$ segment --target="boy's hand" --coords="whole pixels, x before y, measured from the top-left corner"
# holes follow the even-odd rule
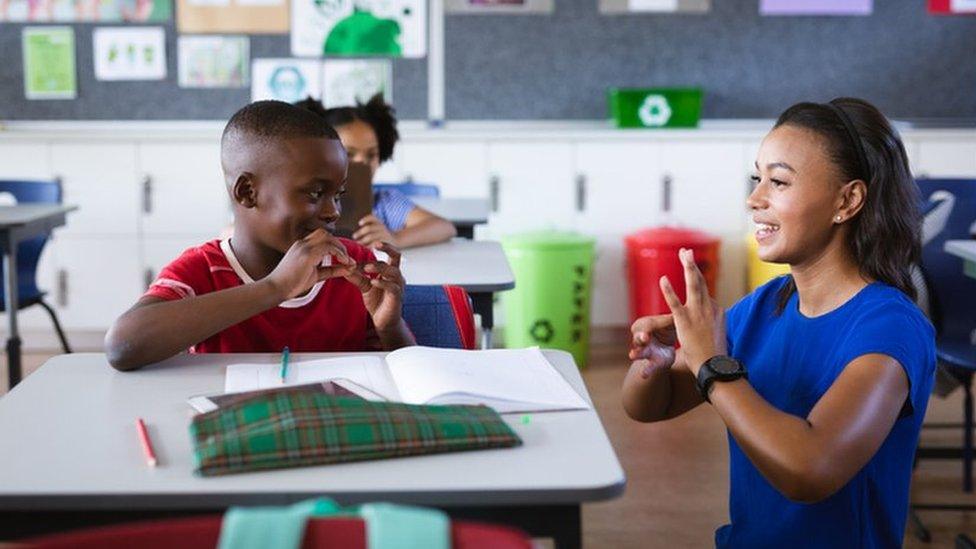
[[[629,358],[640,364],[640,375],[645,378],[649,376],[654,369],[663,368],[669,368],[674,364],[676,355],[675,345],[677,341],[673,315],[643,316],[632,324],[632,340]]]
[[[402,298],[405,282],[399,268],[401,257],[400,252],[392,245],[386,242],[380,242],[376,248],[388,254],[390,260],[389,264],[377,261],[371,262],[364,265],[361,272],[355,271],[346,276],[346,279],[359,287],[363,294],[364,303],[373,320],[376,330],[380,332],[398,327],[402,317]]]
[[[341,276],[346,276],[355,270],[356,266],[355,260],[348,256],[345,246],[334,236],[325,230],[320,228],[292,244],[277,266],[266,279],[279,292],[282,301],[301,295],[306,292],[315,284],[326,279]],[[330,266],[322,266],[323,259],[331,255],[338,264]]]
[[[380,219],[378,219],[374,214],[370,214],[363,217],[359,222],[359,228],[353,233],[352,237],[361,245],[375,249],[381,249],[381,243],[386,243],[397,244],[395,237]]]

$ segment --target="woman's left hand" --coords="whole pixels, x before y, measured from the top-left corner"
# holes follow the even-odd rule
[[[357,271],[345,278],[359,287],[363,295],[364,304],[373,321],[375,328],[380,332],[391,329],[395,329],[399,324],[402,317],[402,298],[405,284],[405,280],[399,268],[401,257],[399,250],[387,242],[382,242],[376,247],[388,255],[390,263],[376,261],[365,264],[362,268],[362,272]]]
[[[725,334],[724,311],[709,295],[706,281],[695,263],[692,250],[682,248],[679,252],[679,258],[683,267],[686,292],[686,302],[682,304],[666,275],[660,279],[660,286],[666,301],[671,309],[678,338],[689,368],[696,377],[703,363],[713,356],[726,354],[727,346]]]

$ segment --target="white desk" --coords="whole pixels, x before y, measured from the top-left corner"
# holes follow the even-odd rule
[[[401,268],[407,284],[428,285],[454,285],[462,287],[471,294],[475,312],[480,315],[483,335],[482,348],[490,348],[493,323],[492,299],[494,293],[515,288],[515,279],[500,243],[493,241],[477,241],[462,239],[455,239],[445,243],[402,250]]]
[[[437,506],[463,517],[509,522],[538,535],[553,536],[570,546],[579,546],[579,507],[582,502],[605,500],[621,494],[625,483],[624,473],[594,410],[532,414],[529,424],[522,424],[520,414],[503,416],[525,443],[520,447],[252,473],[210,478],[194,476],[189,428],[191,410],[184,400],[192,395],[222,391],[225,365],[239,361],[277,362],[281,355],[184,355],[136,372],[121,373],[110,368],[103,354],[74,354],[54,357],[0,400],[0,535],[9,536],[19,528],[44,526],[45,514],[55,511],[88,511],[114,515],[120,512],[211,511],[242,504],[282,504],[324,494],[346,504],[381,500]],[[546,350],[546,356],[579,393],[589,399],[570,353]],[[146,466],[133,423],[137,416],[145,419],[161,464],[155,469]],[[297,360],[325,355],[294,355]]]
[[[948,240],[944,246],[944,250],[948,253],[954,255],[963,259],[963,270],[965,274],[976,279],[976,240]]]
[[[417,196],[410,199],[417,205],[453,223],[458,231],[458,236],[468,239],[473,239],[474,225],[487,223],[490,210],[490,204],[488,198],[447,198],[423,197]]]

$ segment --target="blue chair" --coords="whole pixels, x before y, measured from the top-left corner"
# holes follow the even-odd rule
[[[21,242],[17,247],[18,310],[37,304],[46,310],[50,317],[65,353],[72,352],[54,309],[44,301],[45,292],[38,288],[36,282],[36,274],[39,258],[49,237],[45,236]],[[62,189],[60,180],[50,181],[0,180],[0,193],[10,193],[19,204],[34,203],[49,203],[60,204],[62,200]],[[0,310],[6,311],[7,307],[4,296],[0,294]],[[0,279],[5,276],[2,264],[0,264]]]
[[[944,245],[947,240],[973,238],[976,227],[976,180],[958,179],[921,179],[917,182],[923,198],[928,199],[931,206],[923,224],[922,273],[927,296],[929,317],[936,329],[936,350],[940,369],[958,381],[964,390],[963,431],[963,448],[919,447],[915,459],[963,459],[963,492],[972,492],[973,440],[974,427],[972,386],[976,362],[976,281],[964,275],[962,260],[945,252]],[[915,513],[915,509],[942,510],[973,510],[973,506],[930,504],[921,505],[913,504],[910,516],[915,535],[923,541],[930,540],[930,534]],[[971,540],[960,534],[960,539],[970,544]]]
[[[411,181],[395,184],[385,183],[374,183],[373,188],[374,192],[379,192],[386,189],[397,190],[409,197],[424,197],[439,198],[440,194],[439,186],[433,184],[417,183]]]
[[[475,334],[473,312],[470,298],[464,289],[456,286],[422,285],[407,285],[404,292],[402,310],[403,317],[419,345],[444,348],[475,349]]]

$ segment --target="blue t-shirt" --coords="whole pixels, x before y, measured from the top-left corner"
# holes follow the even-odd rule
[[[875,281],[838,308],[819,317],[807,318],[799,312],[798,297],[795,292],[780,315],[775,314],[779,291],[789,278],[784,276],[767,283],[734,305],[726,316],[730,355],[744,363],[749,373],[748,381],[762,397],[779,410],[804,419],[849,363],[864,354],[881,353],[898,360],[910,383],[908,399],[892,429],[870,461],[838,492],[814,504],[795,503],[782,495],[762,475],[729,434],[730,462],[730,523],[715,531],[716,547],[871,547],[901,547],[908,509],[910,478],[919,432],[934,379],[935,362],[934,329],[912,301],[896,288]]]
[[[374,199],[373,214],[392,232],[396,232],[401,230],[405,227],[408,214],[417,206],[405,195],[401,191],[393,189],[383,189],[374,193]]]

